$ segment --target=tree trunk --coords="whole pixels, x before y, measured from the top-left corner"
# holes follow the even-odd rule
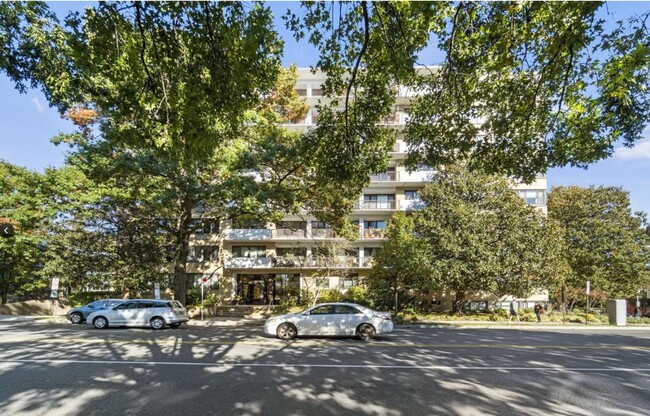
[[[175,299],[180,301],[184,305],[186,305],[187,281],[186,268],[189,251],[190,223],[192,216],[192,209],[195,204],[188,196],[183,200],[182,207],[182,213],[178,221],[175,242],[176,249],[174,259],[174,271],[172,285]]]
[[[454,305],[454,312],[461,314],[461,315],[464,314],[465,296],[465,292],[463,291],[456,291]]]

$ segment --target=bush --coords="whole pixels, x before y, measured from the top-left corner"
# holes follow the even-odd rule
[[[346,295],[346,299],[354,303],[371,306],[371,301],[365,288],[361,286],[352,286],[347,290]]]
[[[340,291],[336,289],[329,289],[331,290],[326,290],[322,291],[318,299],[318,303],[339,302],[343,301],[344,297],[343,293]]]

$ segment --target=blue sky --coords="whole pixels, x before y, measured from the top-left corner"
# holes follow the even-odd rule
[[[13,164],[26,167],[33,170],[42,171],[48,166],[59,167],[64,161],[65,146],[55,146],[49,142],[51,138],[60,132],[69,132],[74,129],[71,123],[60,118],[55,110],[48,107],[47,101],[39,91],[31,90],[24,94],[19,94],[4,74],[0,74],[0,158]],[[644,131],[644,139],[633,148],[618,147],[611,158],[592,164],[588,169],[566,168],[555,168],[548,171],[548,186],[576,185],[585,187],[593,185],[618,186],[630,191],[631,205],[634,211],[650,212],[650,127]],[[298,44],[291,38],[286,38],[284,65],[295,63],[302,68],[314,63],[315,56],[312,49],[303,44]],[[613,2],[608,5],[610,14],[604,17],[610,20],[619,20],[638,12],[650,9],[650,2]],[[83,2],[56,2],[49,5],[58,13],[64,13],[68,10],[79,10],[89,3]],[[270,5],[278,16],[275,21],[281,25],[280,16],[287,8],[296,5],[283,2],[275,2]],[[432,64],[438,63],[439,56],[422,56],[420,60]],[[285,32],[281,26],[281,33]]]

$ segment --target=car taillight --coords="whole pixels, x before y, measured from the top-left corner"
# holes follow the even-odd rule
[[[385,320],[390,321],[392,320],[390,316],[383,316],[382,319]]]

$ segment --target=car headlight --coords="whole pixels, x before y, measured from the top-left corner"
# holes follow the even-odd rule
[[[269,318],[266,323],[269,324],[274,324],[280,321],[279,320],[278,318]]]

